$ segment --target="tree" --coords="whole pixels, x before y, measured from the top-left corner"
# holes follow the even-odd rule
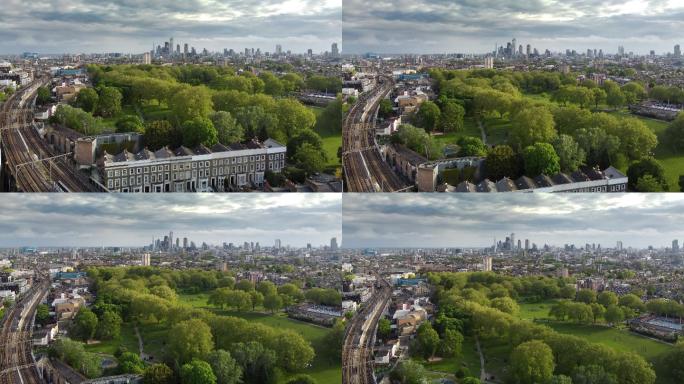
[[[97,317],[90,309],[86,308],[81,308],[75,317],[72,332],[76,338],[81,340],[86,341],[93,338],[98,325],[98,321]]]
[[[316,122],[316,117],[314,113],[296,100],[292,99],[280,99],[277,103],[278,128],[287,140],[297,135],[301,130],[313,128]]]
[[[554,375],[549,382],[549,384],[573,384],[573,382],[571,378],[567,376],[563,375]]]
[[[462,344],[464,339],[463,335],[459,331],[452,329],[445,329],[444,334],[439,346],[440,355],[444,357],[449,357],[460,356],[462,348]]]
[[[606,81],[603,86],[607,96],[606,99],[606,103],[610,106],[616,108],[624,106],[626,102],[626,98],[620,87],[615,82],[611,81]]]
[[[50,89],[46,87],[39,87],[37,90],[36,103],[39,105],[44,105],[50,103],[52,100],[52,95]]]
[[[381,318],[378,322],[377,331],[377,337],[382,340],[387,340],[391,335],[391,321],[385,318]]]
[[[213,104],[210,91],[205,86],[198,86],[194,87],[184,87],[170,98],[169,103],[169,107],[176,119],[177,123],[181,123],[198,118],[208,118],[212,112]]]
[[[112,117],[118,115],[121,111],[122,94],[118,89],[111,87],[103,87],[100,91],[96,109],[99,116],[106,117]]]
[[[275,96],[281,96],[284,92],[284,86],[281,80],[276,77],[276,76],[269,72],[263,72],[258,76],[264,83],[264,93]]]
[[[560,170],[563,172],[571,173],[577,170],[580,166],[584,165],[586,159],[586,155],[583,151],[571,136],[564,134],[560,134],[552,143],[554,149],[559,159]]]
[[[619,299],[619,305],[621,306],[628,307],[635,310],[642,312],[647,308],[640,298],[634,294],[630,294],[622,295]]]
[[[393,104],[391,100],[387,99],[382,99],[379,105],[379,116],[383,118],[387,118],[390,117],[393,113]]]
[[[679,113],[675,119],[668,127],[665,132],[664,136],[669,146],[674,150],[679,152],[684,151],[684,113]]]
[[[641,84],[633,82],[630,82],[621,87],[621,89],[625,97],[626,104],[635,104],[639,101],[643,100],[647,96],[647,92]]]
[[[212,352],[208,355],[207,361],[210,365],[217,379],[217,384],[237,384],[241,383],[242,369],[228,351],[220,349]]]
[[[262,294],[262,295],[267,296],[273,294],[277,294],[277,289],[276,285],[272,282],[267,280],[260,282],[256,285],[256,290]]]
[[[638,159],[650,155],[652,151],[658,144],[658,139],[654,132],[644,123],[640,120],[633,118],[620,119],[620,124],[616,126],[610,126],[606,128],[606,133],[620,138],[620,151],[630,159]]]
[[[217,132],[217,138],[219,142],[225,145],[229,145],[234,143],[241,142],[244,138],[244,129],[229,112],[219,111],[211,114],[210,118]]]
[[[467,157],[474,156],[479,157],[487,155],[487,147],[479,137],[464,136],[458,139],[457,144],[459,148],[458,156],[463,157]]]
[[[255,311],[256,307],[262,306],[264,303],[264,295],[257,291],[253,291],[249,292],[251,299],[252,310]]]
[[[513,315],[517,315],[519,311],[519,306],[516,301],[508,297],[499,297],[491,300],[491,307],[499,310],[499,311]]]
[[[321,138],[317,133],[310,129],[306,129],[301,131],[295,136],[288,140],[287,145],[287,150],[286,155],[288,159],[294,159],[296,154],[304,143],[309,143],[315,148],[322,151],[323,147],[323,142]]]
[[[147,123],[145,127],[145,143],[148,148],[154,151],[170,144],[169,138],[173,129],[169,121],[163,120],[155,120]]]
[[[417,113],[416,114],[416,122],[418,126],[424,129],[429,132],[435,131],[440,123],[441,113],[438,106],[434,103],[430,101],[426,101],[421,104]]]
[[[171,327],[170,334],[175,336],[168,340],[168,350],[172,358],[180,364],[183,364],[197,358],[205,358],[213,349],[214,345],[211,331],[208,325],[201,320],[197,319],[191,319],[179,323]]]
[[[43,326],[46,325],[50,318],[49,311],[49,307],[45,304],[40,304],[36,309],[36,314],[35,321]]]
[[[457,102],[453,100],[447,100],[442,107],[441,116],[439,121],[443,132],[460,132],[463,130],[464,124],[465,109]]]
[[[523,148],[538,143],[550,143],[557,135],[553,116],[547,107],[538,106],[525,109],[519,112],[513,117],[509,135],[510,135],[510,142],[517,148]]]
[[[606,321],[612,324],[615,324],[620,322],[624,320],[624,313],[621,308],[616,305],[612,305],[608,307],[607,306],[606,312],[604,316]]]
[[[560,158],[556,153],[553,146],[547,143],[537,143],[532,146],[528,146],[523,152],[523,156],[526,176],[535,177],[541,174],[548,175],[554,175],[560,172]]]
[[[594,324],[595,323],[599,320],[597,319],[604,317],[606,309],[605,308],[602,304],[596,303],[591,303],[590,305]]]
[[[596,302],[597,298],[596,292],[590,289],[582,289],[577,292],[577,296],[576,300],[583,303],[588,304],[592,304],[590,303]]]
[[[310,343],[297,333],[288,330],[280,333],[273,339],[272,350],[276,353],[278,365],[289,372],[293,372],[303,370],[308,366],[315,356],[315,352]]]
[[[271,293],[264,297],[264,308],[274,313],[279,310],[283,307],[283,301],[280,295]]]
[[[605,103],[607,99],[607,96],[606,91],[600,88],[593,88],[592,90],[594,103],[597,110],[599,107],[599,105]]]
[[[602,366],[596,365],[580,365],[574,369],[571,375],[574,384],[617,384],[617,377],[613,374],[606,372]]]
[[[119,362],[118,370],[120,374],[143,374],[145,366],[139,355],[131,352],[125,352],[118,358]]]
[[[72,103],[74,107],[80,108],[89,113],[94,113],[98,105],[99,97],[98,93],[92,88],[85,88],[78,92]]]
[[[117,339],[120,334],[120,328],[122,323],[122,319],[116,312],[107,310],[103,313],[100,318],[98,324],[96,334],[99,340],[108,340]]]
[[[186,121],[183,125],[182,129],[183,133],[183,145],[189,148],[194,148],[201,144],[210,147],[218,142],[217,131],[210,119],[199,117],[197,117],[192,120]]]
[[[618,304],[618,298],[616,294],[614,292],[610,291],[602,291],[597,297],[597,302],[605,307]]]
[[[148,366],[143,373],[143,384],[169,384],[173,383],[173,371],[166,365],[162,363],[159,363]]]
[[[325,152],[321,149],[319,149],[307,142],[302,144],[294,157],[294,162],[298,168],[302,169],[309,175],[322,171],[325,167],[326,161],[327,161]]]
[[[230,352],[233,357],[243,369],[243,381],[246,383],[274,383],[276,376],[275,370],[276,366],[276,355],[274,351],[266,348],[259,342],[252,341],[246,343],[240,342],[231,344],[231,348]]]
[[[184,364],[181,368],[180,372],[181,384],[217,384],[217,379],[213,372],[211,367],[207,362],[197,359],[193,359],[191,362]]]
[[[488,154],[485,161],[485,166],[487,177],[491,180],[496,182],[504,177],[516,178],[518,174],[518,162],[512,148],[506,145],[498,145],[491,150]]]
[[[119,119],[116,123],[116,131],[120,133],[129,133],[127,132],[144,133],[145,128],[141,120],[138,116],[132,115],[126,115]]]
[[[684,376],[684,366],[682,363],[684,360],[684,344],[680,343],[672,348],[663,355],[662,359],[662,363],[664,367],[663,371],[672,379],[677,379],[681,380]]]
[[[553,354],[551,348],[543,342],[538,340],[533,340],[521,344],[516,347],[511,354],[510,359],[510,376],[513,383],[527,384],[528,383],[545,383],[549,381],[553,375],[555,366]]]
[[[637,189],[637,182],[644,176],[649,175],[659,182],[663,190],[669,190],[663,166],[655,159],[651,157],[646,157],[631,164],[628,169],[627,174],[629,181],[629,187],[633,190]]]
[[[641,192],[663,192],[663,188],[661,183],[654,177],[651,175],[647,174],[638,179],[636,187],[636,191]]]
[[[416,336],[417,349],[421,355],[423,357],[427,359],[433,357],[437,351],[440,341],[438,333],[434,330],[429,322],[423,322],[418,328]]]
[[[424,367],[420,364],[412,360],[408,359],[400,362],[395,369],[390,372],[390,379],[394,382],[398,382],[404,384],[424,384],[426,379],[426,372]]]

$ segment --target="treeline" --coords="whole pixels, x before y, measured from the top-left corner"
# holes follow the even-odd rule
[[[590,79],[577,85],[575,76],[546,72],[512,73],[487,70],[453,71],[436,69],[429,71],[439,96],[436,103],[427,102],[427,108],[421,107],[416,119],[427,131],[443,126],[457,132],[463,126],[460,113],[450,111],[444,118],[446,109],[455,110],[454,105],[462,106],[466,116],[471,116],[486,129],[485,118],[507,118],[511,124],[505,145],[500,145],[489,151],[485,165],[485,176],[496,182],[504,177],[516,178],[523,175],[534,177],[540,174],[552,175],[559,172],[572,173],[582,166],[606,168],[611,165],[621,167],[631,164],[630,187],[642,191],[668,190],[662,167],[650,156],[658,144],[658,137],[638,118],[618,117],[602,112],[593,112],[588,109],[605,103],[616,108],[644,98],[648,95],[640,83],[629,83],[621,87],[608,80],[600,87]],[[531,99],[522,93],[550,93],[557,103]],[[481,153],[477,144],[472,150],[474,154]]]
[[[436,286],[434,298],[439,306],[436,323],[461,331],[466,335],[476,336],[481,339],[503,344],[511,349],[506,380],[511,383],[537,383],[578,381],[588,371],[594,372],[612,382],[636,384],[655,383],[655,373],[652,367],[640,356],[632,352],[619,352],[609,347],[587,341],[579,337],[559,333],[546,326],[520,319],[494,305],[495,299],[508,297],[512,300],[511,292],[523,299],[530,293],[533,299],[562,297],[562,292],[570,292],[563,280],[531,277],[519,278],[497,276],[492,273],[431,273],[428,280]]]
[[[207,310],[190,307],[178,302],[177,291],[192,292],[204,292],[210,290],[238,291],[250,298],[249,304],[239,309],[246,309],[253,305],[250,292],[269,294],[276,287],[270,284],[261,284],[257,287],[247,280],[236,281],[233,277],[220,272],[195,270],[175,271],[144,267],[128,268],[92,268],[87,271],[97,298],[92,308],[92,313],[102,313],[113,312],[125,321],[164,324],[171,336],[165,348],[164,367],[158,364],[145,367],[143,372],[147,382],[174,383],[179,378],[181,383],[214,383],[218,382],[273,383],[285,372],[297,372],[307,367],[314,358],[315,352],[309,343],[298,333],[288,330],[278,329],[232,316],[218,316]],[[153,376],[164,373],[166,381],[152,381]],[[289,294],[297,297],[297,290],[290,288]]]
[[[89,65],[88,70],[95,88],[81,91],[72,104],[86,113],[75,112],[67,108],[60,114],[69,116],[78,114],[77,118],[58,118],[58,122],[85,133],[91,124],[102,128],[98,121],[84,124],[79,121],[91,121],[93,114],[116,119],[115,124],[119,132],[137,132],[145,134],[145,146],[154,151],[164,146],[177,147],[182,145],[192,148],[200,144],[210,147],[218,142],[227,145],[255,138],[262,140],[270,138],[284,144],[295,143],[293,151],[289,151],[288,163],[304,170],[307,174],[323,170],[327,160],[320,136],[315,132],[316,115],[297,100],[284,96],[309,86],[326,88],[339,79],[322,78],[314,76],[304,80],[294,72],[279,77],[269,72],[262,72],[258,77],[250,72],[234,73],[231,68],[202,66],[167,67],[149,66],[107,66]],[[158,108],[155,113],[145,116],[141,110],[144,106]],[[120,114],[123,105],[136,112],[125,115]],[[341,108],[341,102],[330,104],[329,109]],[[327,111],[325,116],[334,115],[336,111]],[[112,98],[119,101],[111,105]]]

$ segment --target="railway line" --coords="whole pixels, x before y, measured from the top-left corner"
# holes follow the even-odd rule
[[[6,170],[13,176],[15,189],[24,192],[100,192],[101,190],[86,177],[78,173],[66,157],[52,159],[59,154],[53,152],[42,138],[33,123],[33,110],[32,105],[38,88],[46,83],[42,79],[36,81],[30,86],[16,93],[0,107],[0,143],[2,147]]]
[[[407,187],[384,160],[375,140],[375,122],[381,100],[392,90],[392,82],[386,81],[371,92],[362,94],[350,110],[343,123],[343,146],[344,150],[343,159],[343,167],[345,175],[347,192],[395,192],[403,190]]]
[[[378,287],[375,292],[362,311],[352,318],[351,322],[348,326],[345,333],[342,356],[343,384],[375,384],[373,346],[378,322],[391,297],[391,286],[378,275],[376,280]]]
[[[0,353],[0,384],[14,384],[18,383],[31,384],[38,384],[44,382],[39,375],[34,363],[34,358],[32,352],[32,333],[36,309],[49,287],[49,280],[42,276],[7,312],[3,319],[0,335],[1,344]]]

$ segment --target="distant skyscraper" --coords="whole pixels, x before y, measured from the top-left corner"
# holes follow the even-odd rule
[[[526,55],[529,57],[531,54],[531,45],[529,44],[527,44],[526,49]]]
[[[178,238],[176,238],[176,245],[175,243],[176,249],[178,249],[180,248],[180,239]]]
[[[186,249],[188,248],[188,241],[187,237],[184,237],[183,240],[183,248]]]
[[[515,56],[516,55],[517,43],[516,45],[517,41],[516,38],[514,38],[512,39],[511,48],[511,56]]]
[[[525,242],[525,251],[528,251],[529,250],[529,246],[530,244],[529,239],[526,239]]]
[[[280,239],[276,239],[274,245],[276,249],[280,249],[281,247],[281,241]]]
[[[282,47],[279,43],[277,46],[276,44],[276,52],[274,52],[278,55],[281,55],[282,53]]]
[[[483,258],[483,271],[488,272],[492,271],[492,257],[486,256],[484,257]]]
[[[150,266],[150,261],[151,255],[148,253],[144,253],[141,258],[141,265],[144,266]]]
[[[511,242],[510,246],[511,250],[514,250],[515,248],[515,235],[516,234],[512,233],[510,235],[510,242]]]
[[[337,43],[333,43],[331,49],[331,55],[334,57],[339,57],[339,52],[338,45]]]
[[[184,46],[184,55],[187,56],[189,52],[189,48],[188,43],[185,43]]]
[[[618,49],[618,53],[620,56],[624,56],[625,52],[624,46],[619,46]]]
[[[486,69],[493,69],[494,67],[494,58],[490,56],[486,57],[485,56],[484,67]]]
[[[680,57],[682,56],[681,52],[681,48],[679,44],[676,44],[674,48],[674,56],[676,57]]]
[[[174,45],[174,39],[172,36],[169,41],[169,49],[168,53],[171,55],[173,55]]]
[[[143,55],[143,64],[148,65],[152,64],[151,63],[151,53],[149,52],[145,52]]]
[[[334,236],[330,241],[330,247],[331,251],[337,251],[338,249],[337,239]]]
[[[676,239],[672,241],[672,250],[676,252],[680,250],[679,249],[678,240]]]
[[[617,241],[617,242],[616,246],[617,250],[621,250],[623,249],[623,245],[622,241]]]
[[[173,232],[171,231],[169,232],[168,241],[168,250],[170,251],[173,246]]]
[[[307,51],[307,55],[310,57],[313,56],[313,51],[312,49],[308,49]]]

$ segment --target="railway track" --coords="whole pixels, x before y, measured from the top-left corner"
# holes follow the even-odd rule
[[[343,140],[344,153],[343,160],[343,167],[345,174],[346,184],[348,192],[394,192],[403,190],[407,187],[384,160],[375,140],[375,122],[381,100],[392,90],[392,82],[386,82],[377,87],[372,93],[362,94],[355,104],[351,108],[344,121],[343,128],[344,133]]]
[[[29,192],[101,192],[101,190],[83,175],[82,176],[66,158],[47,160],[57,155],[42,138],[33,124],[33,109],[28,107],[35,99],[37,88],[46,83],[44,79],[36,81],[30,86],[16,93],[0,107],[0,143],[3,148],[3,154],[6,160],[6,168],[12,175],[15,181],[15,187],[18,191]]]
[[[31,384],[43,383],[34,364],[34,358],[32,354],[32,333],[36,309],[49,287],[49,280],[41,279],[11,307],[3,319],[0,337],[2,348],[0,348],[0,384],[14,384],[18,383]]]
[[[342,357],[343,371],[343,384],[375,384],[373,346],[378,322],[391,297],[391,286],[377,274],[377,280],[379,287],[363,309],[352,319],[346,330],[344,340]]]

